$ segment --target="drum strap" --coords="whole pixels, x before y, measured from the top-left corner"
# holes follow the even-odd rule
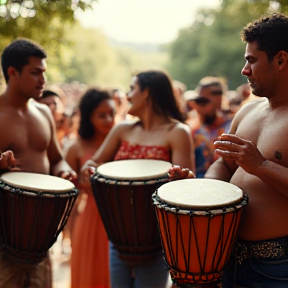
[[[278,238],[260,241],[249,241],[239,240],[236,242],[235,253],[235,257],[238,264],[241,265],[244,260],[250,258],[267,259],[272,258],[277,259],[282,258],[288,256],[288,237],[281,237],[283,238]]]

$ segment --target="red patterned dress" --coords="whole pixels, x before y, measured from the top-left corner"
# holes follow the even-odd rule
[[[171,162],[171,153],[169,149],[170,148],[158,146],[151,146],[135,144],[131,144],[127,141],[122,141],[121,145],[114,159],[115,160],[136,159],[148,159],[161,160]]]

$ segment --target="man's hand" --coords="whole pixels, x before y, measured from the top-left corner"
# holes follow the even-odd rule
[[[0,170],[13,171],[17,171],[21,170],[17,167],[17,160],[16,160],[12,151],[9,150],[0,154]]]
[[[255,175],[257,175],[257,173],[263,166],[266,160],[260,152],[257,147],[253,142],[243,139],[233,134],[222,134],[214,143],[216,153],[222,157],[228,160],[234,160],[236,163],[238,165],[248,173]]]
[[[91,176],[95,174],[96,169],[97,165],[93,160],[89,160],[85,162],[80,171],[79,178],[79,184],[81,188],[86,189],[91,189],[91,185],[90,180]]]
[[[74,171],[61,171],[58,175],[58,177],[63,178],[63,179],[71,181],[76,187],[78,177],[77,173]]]
[[[171,167],[168,172],[169,179],[172,181],[172,180],[185,179],[192,178],[196,178],[193,172],[187,168],[183,168],[177,165],[175,165]]]

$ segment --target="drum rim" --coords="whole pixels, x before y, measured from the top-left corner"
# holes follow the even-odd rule
[[[188,207],[172,206],[172,204],[166,203],[159,197],[156,190],[152,195],[152,200],[154,205],[159,209],[161,209],[174,214],[191,215],[208,216],[208,215],[212,216],[227,213],[235,212],[235,211],[240,209],[248,204],[248,200],[249,200],[248,194],[244,193],[243,192],[243,197],[241,198],[237,201],[233,203],[222,205],[221,206],[207,207],[202,206],[196,207]]]
[[[118,185],[130,185],[128,184],[124,184],[126,182],[132,182],[147,183],[147,182],[155,180],[159,178],[161,179],[163,178],[167,179],[168,177],[168,171],[171,166],[172,168],[172,163],[171,163],[167,161],[154,159],[125,159],[123,160],[119,160],[107,162],[103,164],[96,168],[96,170],[95,174],[100,175],[102,178],[116,181]],[[149,176],[134,176],[128,175],[130,176],[122,175],[109,175],[108,173],[102,172],[101,171],[105,166],[107,167],[110,165],[120,165],[124,163],[125,164],[129,163],[128,165],[130,165],[130,163],[135,163],[137,162],[142,164],[139,165],[143,165],[146,163],[158,163],[162,165],[161,168],[161,173],[154,173]],[[162,172],[163,170],[167,171],[167,172]],[[163,168],[165,165],[165,169]],[[137,184],[140,185],[142,184]],[[167,170],[166,169],[167,166]]]
[[[1,181],[1,178],[0,180],[0,193],[4,192],[2,191],[4,190],[10,193],[14,193],[16,194],[34,197],[42,195],[40,196],[42,196],[50,198],[59,197],[63,197],[78,195],[79,193],[78,189],[76,188],[70,189],[72,190],[62,191],[45,191],[41,190],[35,191],[27,189],[24,189],[16,187],[9,185],[8,184]]]
[[[5,189],[4,187],[6,186],[10,188],[12,190],[14,187],[14,190],[20,190],[25,191],[28,193],[44,193],[48,195],[57,194],[67,194],[68,192],[76,189],[77,190],[74,184],[70,181],[59,177],[46,174],[33,173],[27,172],[6,172],[7,173],[3,173],[0,177],[0,183],[1,187]],[[15,175],[17,174],[19,175],[26,176],[47,178],[47,180],[54,180],[54,178],[57,182],[61,182],[66,184],[66,185],[65,189],[60,189],[53,187],[34,187],[23,184],[17,183],[12,183],[12,181],[7,180],[3,179],[3,176],[12,175],[12,173]],[[66,187],[69,186],[71,187]]]
[[[174,207],[176,206],[182,209],[190,209],[199,210],[207,208],[213,209],[215,207],[220,208],[237,203],[243,198],[244,192],[241,188],[231,183],[215,179],[198,178],[194,179],[182,179],[175,181],[169,182],[162,185],[156,190],[158,196],[161,201],[170,205]],[[233,188],[235,193],[230,197],[229,197],[221,202],[219,202],[219,198],[216,197],[214,203],[210,202],[211,200],[205,203],[205,201],[201,203],[198,199],[193,197],[195,193],[199,193],[195,195],[203,195],[207,197],[202,199],[209,199],[218,194],[220,188],[225,190]],[[182,188],[182,195],[185,195],[189,197],[195,201],[194,203],[190,202],[188,198],[187,203],[183,202],[179,202],[179,198],[174,198],[176,194],[180,192]],[[215,193],[212,195],[210,194],[206,195],[204,192],[209,191],[207,190],[202,190],[207,183],[214,185],[212,191]],[[195,185],[198,182],[199,186]],[[179,194],[180,198],[181,194]],[[174,190],[177,189],[177,191]]]

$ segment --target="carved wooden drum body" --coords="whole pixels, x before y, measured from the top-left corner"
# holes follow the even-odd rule
[[[229,183],[221,181],[209,179],[187,179],[170,182],[163,185],[153,194],[153,201],[156,211],[165,259],[170,269],[171,275],[178,283],[211,283],[220,281],[222,272],[228,261],[235,243],[240,220],[244,209],[248,202],[248,198],[241,189]]]

